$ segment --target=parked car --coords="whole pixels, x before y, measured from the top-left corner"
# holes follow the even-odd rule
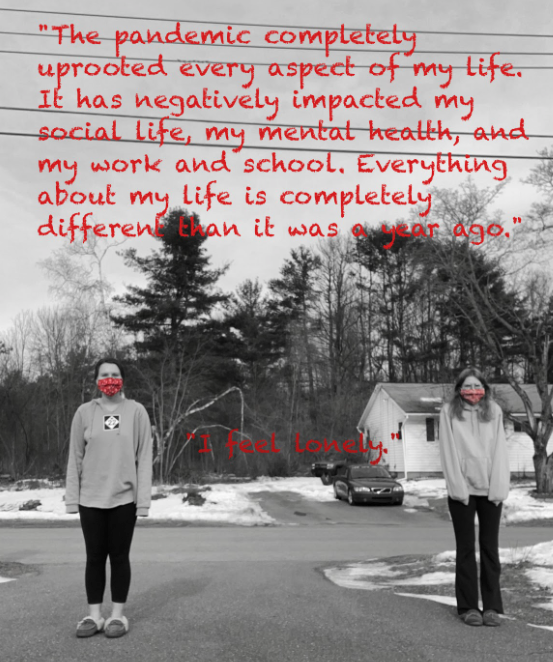
[[[353,460],[348,459],[344,459],[342,457],[332,458],[330,460],[314,462],[311,466],[311,474],[320,478],[323,484],[328,485],[332,484],[334,476],[341,467],[350,465]]]
[[[387,470],[382,467],[365,465],[352,465],[339,467],[333,479],[333,488],[336,499],[347,499],[348,503],[353,506],[359,503],[388,503],[394,505],[402,505],[404,497],[403,486],[389,474]]]

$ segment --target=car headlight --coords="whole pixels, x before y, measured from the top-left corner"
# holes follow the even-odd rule
[[[367,487],[353,487],[353,490],[357,492],[371,492],[371,488]]]
[[[313,462],[312,467],[312,469],[315,469],[315,465]]]
[[[393,487],[393,492],[403,492],[403,488],[400,486],[397,486]]]

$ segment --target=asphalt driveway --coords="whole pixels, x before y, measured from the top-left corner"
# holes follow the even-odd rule
[[[500,661],[515,659],[550,660],[553,653],[553,632],[531,628],[522,623],[508,621],[500,628],[468,628],[457,619],[451,607],[388,593],[343,589],[327,581],[321,571],[325,565],[398,554],[439,552],[452,547],[451,524],[436,519],[432,526],[406,526],[389,523],[357,525],[324,525],[247,528],[141,528],[136,531],[132,554],[133,580],[127,613],[133,629],[121,640],[106,640],[101,634],[88,641],[74,638],[74,623],[84,615],[84,549],[79,529],[4,528],[0,536],[0,560],[34,565],[39,572],[0,585],[0,659],[4,662],[80,662],[104,660],[219,662],[306,661],[320,662],[377,660],[381,662],[432,660],[451,662]],[[551,538],[548,529],[511,527],[502,531],[502,544],[530,544]]]

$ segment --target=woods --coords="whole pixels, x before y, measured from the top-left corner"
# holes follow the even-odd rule
[[[1,339],[0,350],[0,471],[16,478],[40,474],[61,475],[65,468],[70,422],[78,405],[96,395],[90,369],[98,355],[113,354],[128,365],[125,392],[148,408],[154,431],[154,472],[159,480],[170,481],[205,472],[284,475],[306,467],[311,460],[293,451],[297,433],[304,439],[348,439],[356,436],[355,424],[377,382],[446,383],[465,365],[481,366],[493,383],[509,383],[523,401],[527,416],[523,426],[534,442],[537,489],[541,492],[552,491],[553,459],[548,443],[553,427],[550,385],[553,379],[553,286],[544,256],[551,244],[553,198],[551,160],[540,162],[527,181],[540,195],[525,222],[525,232],[476,244],[473,236],[453,233],[455,225],[497,223],[509,230],[492,209],[503,188],[479,189],[469,180],[455,190],[432,188],[433,207],[419,236],[392,235],[381,226],[367,223],[360,237],[342,235],[292,249],[272,280],[247,279],[232,292],[223,291],[221,281],[228,267],[211,265],[209,254],[211,239],[207,234],[182,237],[182,222],[199,225],[200,217],[191,210],[171,208],[162,219],[164,230],[154,250],[145,255],[98,239],[60,249],[42,265],[57,298],[57,305],[34,312],[22,312]],[[103,267],[107,250],[118,250],[125,264],[141,276],[142,286],[132,285],[115,297]],[[235,453],[231,460],[224,448],[230,430],[236,439],[270,439],[273,432],[281,452],[270,454]],[[536,415],[520,383],[536,384],[542,410]],[[449,231],[429,235],[433,222]],[[411,222],[422,224],[415,212]]]

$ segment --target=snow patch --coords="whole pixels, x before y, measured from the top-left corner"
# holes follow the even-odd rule
[[[435,595],[425,594],[396,593],[394,594],[403,597],[410,597],[422,599],[431,600],[443,604],[451,606],[456,606],[456,599],[455,597]]]
[[[455,572],[450,572],[434,571],[436,572],[427,573],[421,576],[395,580],[388,582],[393,585],[417,585],[424,586],[442,584],[453,584],[455,580]]]
[[[530,624],[531,623],[527,624],[531,627],[549,630],[552,631],[553,631],[553,626],[549,626]]]

